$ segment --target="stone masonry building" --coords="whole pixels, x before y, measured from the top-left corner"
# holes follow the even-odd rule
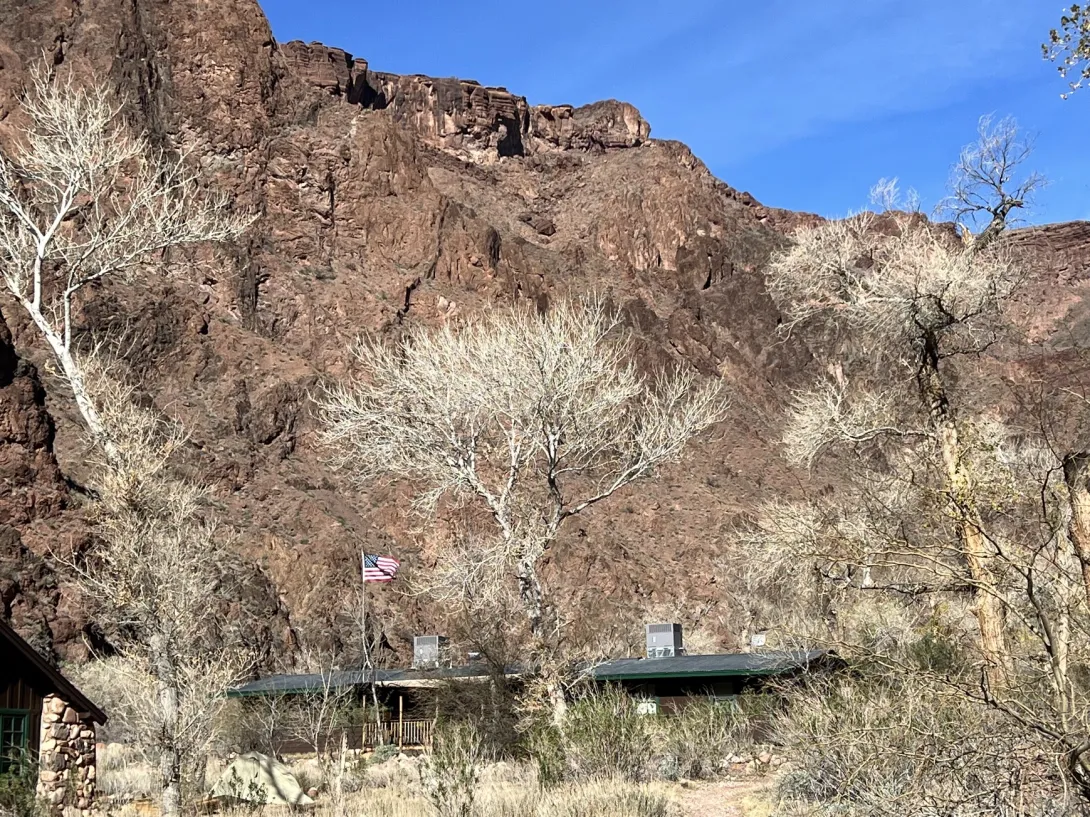
[[[29,645],[4,621],[0,619],[0,773],[8,772],[15,764],[36,760],[38,767],[38,794],[48,805],[51,813],[57,817],[83,817],[91,812],[96,783],[96,749],[95,726],[106,722],[106,715]]]

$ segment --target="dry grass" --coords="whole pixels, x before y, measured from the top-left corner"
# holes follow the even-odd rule
[[[657,787],[636,785],[620,781],[603,781],[561,787],[556,789],[543,791],[534,786],[507,782],[482,784],[477,799],[473,817],[671,817],[678,814],[675,804],[662,786]],[[361,817],[434,817],[435,811],[418,787],[408,789],[397,787],[363,790],[349,797],[343,807],[320,800],[314,812],[315,817],[340,817],[345,814]]]
[[[571,782],[544,789],[539,785],[534,765],[526,763],[498,762],[482,765],[475,800],[470,817],[720,817],[767,817],[769,809],[765,795],[771,782],[767,778],[721,783],[670,782],[638,783],[617,779]],[[346,796],[338,802],[320,782],[320,767],[313,758],[297,757],[286,762],[304,787],[315,786],[320,790],[314,807],[301,812],[316,817],[436,817],[436,811],[420,783],[420,758],[401,755],[379,764],[364,762],[350,764],[345,781]],[[110,743],[101,751],[99,768],[100,794],[99,808],[111,817],[159,817],[155,796],[156,769],[131,748]],[[233,808],[220,813],[227,817],[285,817],[289,813],[284,807]],[[204,789],[210,788],[224,769],[225,761],[213,759],[208,764]]]
[[[542,790],[537,784],[535,771],[530,765],[498,762],[482,767],[473,817],[673,817],[680,814],[674,798],[678,787],[666,784],[641,785],[623,781],[591,781]],[[359,766],[351,786],[354,790],[340,803],[324,792],[319,794],[315,807],[307,812],[315,817],[432,817],[436,812],[420,785],[419,759],[399,756],[380,764]],[[154,817],[159,813],[154,801],[155,769],[131,749],[113,744],[107,746],[100,757],[100,794],[110,801],[98,803],[113,817]],[[299,778],[314,781],[315,765],[312,760],[298,759],[288,765]],[[240,809],[223,812],[228,817],[253,817],[257,813],[277,814],[285,811],[277,806],[252,810]],[[206,783],[210,787],[224,766],[220,761],[210,761]]]
[[[159,783],[157,770],[150,764],[146,762],[139,751],[123,744],[108,743],[99,749],[97,760],[97,790],[100,798],[109,798],[111,802],[127,803],[151,798],[157,793]]]

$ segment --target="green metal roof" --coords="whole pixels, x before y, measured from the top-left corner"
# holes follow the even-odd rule
[[[651,680],[659,678],[694,678],[780,675],[805,669],[829,655],[824,649],[812,651],[752,653],[706,655],[685,655],[648,659],[627,658],[610,661],[594,666],[588,673],[597,680]]]
[[[636,658],[617,659],[592,666],[586,670],[588,676],[599,681],[650,680],[661,678],[695,678],[781,675],[802,670],[833,655],[825,650],[808,651],[726,654],[712,655],[684,655],[652,659]],[[462,666],[423,670],[375,670],[375,681],[380,686],[414,686],[446,680],[486,678],[491,674],[489,668],[481,663]],[[321,689],[324,684],[323,676],[318,674],[284,674],[263,677],[235,688],[227,694],[231,697],[238,697],[303,693]],[[362,670],[336,671],[328,679],[333,688],[361,686],[366,682]],[[520,675],[522,670],[514,666],[505,668],[504,673],[508,677]]]
[[[328,677],[329,686],[337,689],[360,686],[367,682],[363,670],[335,671],[325,678],[319,674],[284,674],[267,676],[236,687],[228,692],[228,697],[241,697],[280,694],[298,694],[322,689]],[[488,666],[478,664],[421,670],[378,669],[374,671],[375,682],[381,686],[413,685],[413,683],[489,677],[490,673]],[[504,675],[518,675],[518,668],[507,668]]]

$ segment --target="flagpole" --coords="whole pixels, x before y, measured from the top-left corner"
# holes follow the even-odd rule
[[[367,635],[367,592],[366,569],[366,553],[361,552],[361,596],[362,600],[361,605],[361,648],[363,663],[363,667],[365,673],[369,671],[371,666]],[[368,679],[367,674],[365,676],[365,683]]]
[[[386,742],[382,733],[381,718],[374,675],[374,669],[370,654],[367,626],[367,591],[366,568],[367,558],[365,550],[361,555],[361,580],[362,588],[361,617],[362,655],[363,659],[364,683],[370,685],[373,706],[375,711],[376,734],[375,735],[376,745]]]

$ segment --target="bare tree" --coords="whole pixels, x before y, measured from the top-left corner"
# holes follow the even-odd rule
[[[91,509],[100,543],[89,555],[66,560],[97,619],[132,674],[147,679],[155,698],[139,719],[149,748],[159,755],[163,814],[172,817],[180,811],[183,766],[204,746],[223,690],[244,672],[250,658],[224,614],[224,573],[231,569],[222,531],[208,510],[204,487],[175,475],[171,459],[184,441],[182,430],[135,404],[133,392],[92,353],[77,354],[73,328],[82,293],[94,282],[135,273],[146,265],[162,267],[164,251],[183,245],[230,239],[243,231],[249,220],[232,215],[223,196],[199,196],[197,179],[183,160],[152,149],[146,137],[133,134],[123,121],[123,109],[104,83],[78,85],[43,66],[33,73],[22,106],[27,128],[12,149],[0,155],[0,271],[8,294],[25,311],[58,364],[58,374],[71,393],[92,444],[98,500]]]
[[[1007,429],[986,394],[966,385],[1003,325],[1003,307],[1019,278],[1006,241],[996,241],[1026,187],[1011,190],[1010,162],[1013,132],[1007,129],[994,175],[976,152],[961,167],[984,169],[975,178],[989,225],[973,242],[958,241],[947,228],[906,213],[866,214],[803,231],[770,268],[769,287],[788,315],[790,329],[809,324],[825,334],[814,346],[829,372],[815,387],[794,396],[784,437],[791,458],[812,467],[834,449],[847,453],[845,483],[835,495],[814,496],[801,503],[770,502],[738,541],[746,553],[767,563],[759,583],[787,601],[776,624],[858,658],[872,675],[864,683],[884,684],[897,700],[890,714],[905,727],[882,725],[844,770],[847,788],[828,796],[854,798],[853,810],[881,813],[891,804],[930,802],[943,813],[972,813],[978,804],[1006,799],[1012,785],[1043,814],[1057,804],[1084,810],[1090,802],[1090,703],[1085,682],[1090,614],[1079,541],[1087,475],[1080,456],[1051,447],[1047,433]],[[874,762],[879,750],[900,753],[896,729],[915,728],[919,684],[947,711],[944,722],[919,725],[938,752],[955,754],[968,776],[949,784]],[[836,740],[858,747],[862,727],[855,724],[814,752],[827,770],[842,762]],[[1013,767],[1037,776],[1028,792],[1007,778]],[[852,793],[872,772],[883,788]],[[1013,766],[991,761],[1013,751],[1023,760]],[[953,198],[971,208],[977,200],[964,189]],[[962,722],[958,709],[976,714]]]
[[[1061,76],[1069,80],[1069,92],[1061,95],[1065,99],[1072,93],[1080,88],[1090,77],[1090,6],[1083,4],[1072,4],[1061,17],[1059,28],[1050,30],[1049,41],[1041,46],[1045,58],[1054,62],[1059,62],[1058,69]]]
[[[92,662],[76,671],[80,684],[87,683],[88,693],[109,705],[111,721],[117,716],[124,724],[124,736],[118,740],[128,744],[152,764],[162,768],[162,746],[167,741],[177,749],[178,787],[195,791],[203,777],[206,758],[223,736],[225,719],[221,716],[231,702],[223,693],[250,669],[247,653],[230,644],[211,661],[207,655],[198,660],[180,663],[175,682],[178,692],[175,706],[164,706],[160,686],[146,650],[119,642],[118,654]]]
[[[1090,605],[1090,453],[1079,451],[1066,454],[1063,458],[1062,466],[1068,501],[1071,513],[1069,528],[1069,536],[1080,564],[1087,602]]]
[[[353,711],[357,708],[355,684],[350,683],[331,654],[314,652],[304,654],[302,661],[304,670],[316,677],[316,683],[309,688],[287,694],[280,699],[282,719],[277,731],[300,740],[311,748],[323,771],[323,777],[329,777],[341,746],[341,733],[346,731],[352,722]]]
[[[396,348],[377,341],[361,341],[354,350],[361,375],[329,390],[321,401],[325,440],[337,463],[365,481],[385,477],[409,481],[416,489],[413,508],[423,515],[434,515],[443,500],[487,514],[494,535],[478,537],[471,553],[460,552],[459,568],[448,575],[458,579],[468,569],[513,572],[539,655],[550,633],[539,566],[566,521],[585,512],[632,483],[651,476],[659,465],[678,460],[690,440],[725,416],[721,382],[702,383],[692,372],[659,372],[648,378],[636,369],[633,343],[602,301],[558,304],[542,315],[525,306],[493,312],[461,326],[411,330],[405,342]]]
[[[962,552],[972,583],[983,656],[994,673],[1001,673],[1006,659],[1002,608],[988,564],[992,549],[983,530],[945,369],[949,357],[987,345],[1000,303],[1010,294],[1016,281],[1015,269],[999,246],[965,246],[918,216],[862,214],[840,222],[830,222],[798,232],[794,245],[773,261],[768,272],[768,288],[787,314],[791,326],[819,319],[840,329],[866,356],[834,351],[828,360],[834,379],[796,397],[786,439],[796,460],[812,463],[830,444],[858,444],[879,438],[924,437],[934,441],[941,453],[944,485],[959,526]],[[901,372],[904,380],[882,389],[870,387],[892,372]],[[846,364],[855,365],[855,377],[844,375]],[[905,385],[915,379],[915,395]]]
[[[106,278],[130,275],[143,264],[157,263],[165,250],[182,245],[222,241],[238,236],[251,220],[231,213],[225,196],[198,196],[197,176],[181,158],[169,158],[165,153],[153,150],[145,136],[133,134],[123,121],[123,107],[104,83],[78,85],[71,79],[57,79],[44,65],[33,72],[21,109],[29,121],[21,139],[10,152],[0,153],[0,267],[9,295],[24,309],[55,358],[92,439],[109,453],[115,444],[108,429],[99,418],[73,348],[73,318],[82,292],[89,284]]]
[[[816,498],[798,505],[777,502],[762,510],[758,525],[739,541],[743,549],[764,559],[770,573],[789,580],[811,566],[825,584],[824,606],[807,593],[783,594],[783,608],[775,610],[780,628],[791,628],[806,620],[805,604],[811,607],[811,619],[822,620],[831,608],[832,626],[817,628],[817,638],[869,669],[863,685],[887,685],[899,695],[908,688],[946,700],[945,752],[957,751],[952,740],[982,758],[1003,753],[1002,741],[1018,745],[1028,768],[1056,770],[1047,789],[1034,797],[1071,799],[1083,809],[1090,801],[1090,701],[1083,674],[1090,658],[1090,617],[1079,562],[1069,536],[1069,507],[1059,459],[1038,441],[1028,442],[995,423],[986,423],[964,437],[964,453],[993,553],[989,562],[995,589],[1005,608],[1008,651],[1006,684],[993,683],[976,665],[972,619],[960,601],[971,586],[952,541],[956,535],[943,493],[926,474],[936,469],[942,454],[912,446],[891,463],[892,447],[842,496]],[[994,769],[969,766],[976,786],[997,792],[1010,783]],[[904,708],[920,704],[902,696],[888,714],[894,718],[913,718]],[[952,789],[927,789],[927,797],[945,797],[952,806],[963,793]],[[900,796],[925,796],[915,781]],[[902,752],[897,739],[886,736],[886,751]],[[957,708],[977,713],[963,722]],[[828,741],[816,755],[836,749]],[[844,773],[866,776],[862,767]],[[815,752],[808,742],[803,754]]]
[[[1030,205],[1033,195],[1046,183],[1042,174],[1022,169],[1033,152],[1033,142],[1022,135],[1013,117],[1006,117],[996,122],[991,115],[985,115],[979,120],[977,141],[965,147],[952,171],[950,194],[939,207],[940,212],[950,214],[964,231],[977,231],[974,241],[977,248],[982,248],[997,238],[1012,222],[1014,212]]]
[[[142,680],[152,696],[128,715],[136,720],[143,747],[158,757],[164,814],[173,815],[180,811],[182,780],[188,764],[198,760],[212,738],[215,719],[225,700],[224,692],[251,669],[253,659],[242,632],[238,611],[230,618],[223,577],[236,563],[227,547],[225,533],[207,507],[207,491],[198,484],[174,476],[171,461],[184,439],[180,429],[135,404],[132,388],[122,384],[94,361],[83,358],[78,364],[97,418],[110,433],[112,454],[94,462],[99,499],[90,509],[98,542],[89,552],[62,559],[90,607],[91,615],[108,638],[130,678]]]
[[[383,711],[379,701],[376,665],[376,659],[382,650],[384,620],[374,608],[374,602],[368,611],[366,584],[360,584],[355,592],[346,597],[340,618],[348,623],[347,631],[357,636],[354,646],[358,648],[359,664],[363,672],[362,682],[368,686],[371,700],[377,740],[383,742],[385,735],[382,726]]]

